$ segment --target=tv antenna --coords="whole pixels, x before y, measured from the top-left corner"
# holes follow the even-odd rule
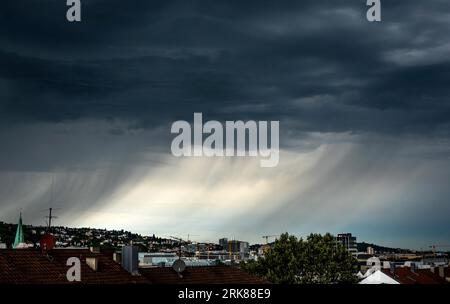
[[[55,208],[50,207],[49,209],[48,207],[49,215],[44,218],[47,218],[48,219],[47,224],[47,229],[50,230],[52,221],[52,219],[55,219],[59,217],[53,215],[52,212]]]
[[[43,211],[47,211],[48,209],[48,216],[46,216],[44,217],[48,220],[46,221],[47,227],[47,231],[49,231],[51,227],[52,222],[52,218],[53,219],[59,218],[57,216],[53,215],[53,211],[56,210],[60,209],[61,208],[56,208],[50,207],[47,209]],[[53,172],[51,178],[50,197],[50,206],[53,204],[54,200],[54,175]]]

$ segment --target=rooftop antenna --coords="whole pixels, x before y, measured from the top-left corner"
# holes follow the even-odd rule
[[[55,246],[56,242],[56,239],[50,231],[52,219],[57,217],[51,214],[54,208],[49,207],[48,212],[49,210],[49,215],[44,218],[48,218],[48,224],[47,229],[45,233],[41,238],[40,241],[40,245],[43,256],[44,254],[51,262],[53,258],[48,254],[48,251],[52,250]]]
[[[53,208],[51,207],[47,210],[49,210],[49,215],[45,217],[48,218],[48,225],[47,229],[50,230],[51,226],[51,222],[53,218],[57,218],[57,216],[52,215],[52,212]]]
[[[48,208],[49,214],[48,212],[49,216],[44,217],[48,219],[47,224],[47,231],[50,231],[52,220],[58,218],[58,217],[53,215],[52,212],[54,210],[60,208],[54,208],[50,207]],[[54,196],[53,194],[54,182],[54,176],[52,172],[51,188],[50,189],[50,205],[52,205]]]
[[[178,253],[179,259],[181,259],[182,253],[182,248],[181,248],[183,243],[185,243],[185,241],[181,238],[174,236],[166,236],[173,240],[176,240],[179,244],[179,248]]]

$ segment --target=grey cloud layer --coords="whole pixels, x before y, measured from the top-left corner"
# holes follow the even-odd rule
[[[28,0],[5,4],[0,23],[2,38],[0,84],[2,117],[9,121],[60,121],[84,118],[116,118],[132,120],[138,127],[151,127],[174,119],[187,118],[194,111],[201,111],[216,119],[261,118],[299,121],[289,126],[304,131],[357,131],[424,134],[445,131],[449,124],[450,63],[447,56],[450,7],[443,1],[399,1],[383,3],[383,23],[371,24],[365,21],[365,1],[288,1],[276,4],[269,1],[223,1],[219,2],[199,1],[187,3],[179,1],[138,1],[131,3],[120,1],[89,1],[83,4],[83,23],[71,24],[64,20],[65,6],[55,1],[29,4]]]

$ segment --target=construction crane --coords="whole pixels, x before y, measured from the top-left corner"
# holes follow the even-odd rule
[[[186,243],[186,241],[181,238],[174,236],[167,235],[169,236],[164,236],[169,238],[170,238],[170,239],[178,241],[179,243],[178,256],[180,260],[183,254],[182,247],[183,242],[184,243]]]
[[[277,235],[266,235],[262,236],[263,240],[264,238],[266,242],[267,245],[268,243],[269,238],[275,238],[279,236]]]
[[[187,241],[188,243],[191,242],[190,239],[190,237],[194,236],[198,236],[200,235],[192,234],[187,234]]]
[[[164,236],[169,238],[171,238],[169,239],[175,240],[181,243],[187,242],[182,239],[182,238],[174,236],[168,235],[169,236]]]
[[[428,246],[432,249],[433,255],[434,256],[436,257],[436,247],[446,247],[450,248],[450,244],[436,244],[434,245],[433,245]]]

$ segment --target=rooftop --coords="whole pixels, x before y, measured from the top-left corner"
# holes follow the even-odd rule
[[[30,249],[10,250],[12,249],[2,249],[0,252],[0,283],[37,284],[52,284],[73,283],[66,280],[66,273],[69,268],[66,264],[67,259],[71,257],[76,257],[80,258],[81,264],[81,283],[90,284],[103,283],[101,284],[146,283],[150,283],[143,276],[133,276],[125,270],[109,256],[103,253],[93,253],[86,249],[55,249],[50,251],[48,256],[42,254],[40,250]],[[97,272],[90,268],[86,263],[87,257],[99,257],[99,266]]]
[[[47,256],[42,254],[40,250],[32,249],[1,249],[0,254],[0,284],[74,284],[66,279],[66,274],[70,266],[66,266],[67,259],[71,257],[79,257],[81,264],[81,282],[75,284],[148,284],[152,283],[159,284],[265,284],[269,282],[249,274],[238,268],[229,266],[187,267],[181,277],[170,267],[146,268],[139,268],[139,275],[133,275],[128,272],[118,263],[113,260],[113,252],[94,253],[87,249],[52,249]],[[87,265],[86,259],[91,257],[98,257],[98,270],[93,270]]]
[[[427,269],[422,269],[413,271],[408,267],[399,267],[395,269],[394,273],[391,273],[390,269],[384,269],[382,270],[384,273],[400,283],[401,284],[443,284],[448,283],[442,278],[438,275],[433,273]]]
[[[211,284],[267,284],[270,283],[258,277],[249,274],[238,268],[229,266],[208,266],[204,267],[187,267],[185,271],[183,272],[181,277],[170,267],[148,268],[141,268],[139,272],[153,283],[158,284],[200,284],[204,283]]]

